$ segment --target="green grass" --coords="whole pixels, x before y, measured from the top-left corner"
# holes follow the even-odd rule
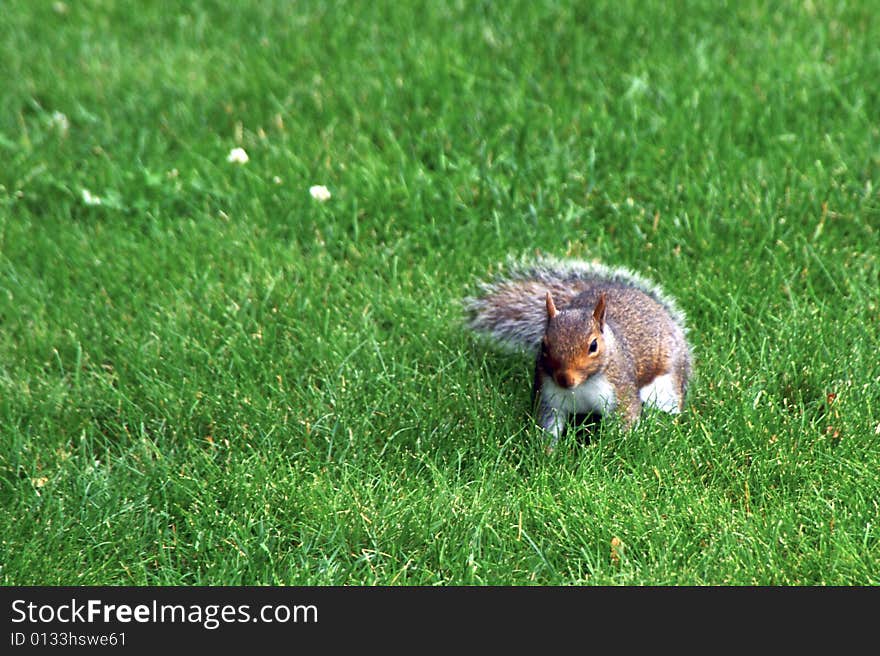
[[[879,584],[880,575],[880,3],[876,2],[226,2],[10,1],[2,2],[0,50],[0,582],[7,584]],[[507,257],[538,252],[625,265],[661,283],[688,313],[699,372],[683,416],[651,415],[630,435],[607,422],[588,444],[569,436],[550,457],[528,417],[531,362],[488,350],[462,328],[460,299]],[[312,184],[327,184],[333,197],[322,205],[308,195]],[[245,166],[225,161],[236,145],[250,154]],[[83,189],[104,202],[89,206]]]

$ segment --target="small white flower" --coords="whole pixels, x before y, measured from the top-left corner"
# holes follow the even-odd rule
[[[248,162],[249,158],[246,152],[243,148],[238,147],[233,149],[232,149],[227,157],[227,161],[232,163],[239,164],[244,164]]]
[[[49,120],[49,126],[54,129],[57,129],[63,136],[66,135],[69,129],[70,125],[68,117],[63,113],[59,111],[54,111]]]
[[[309,188],[309,192],[312,197],[313,198],[320,202],[325,202],[331,198],[331,194],[327,187],[323,185],[314,185]]]
[[[102,199],[98,196],[93,195],[88,189],[82,188],[82,199],[85,204],[91,206],[97,206],[102,204]]]

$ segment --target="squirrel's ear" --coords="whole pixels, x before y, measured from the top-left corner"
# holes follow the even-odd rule
[[[546,293],[546,305],[548,318],[550,319],[554,318],[557,314],[557,310],[556,308],[550,292],[548,290]]]
[[[600,294],[593,313],[593,319],[597,324],[600,331],[604,329],[605,316],[606,312],[606,295],[604,292]]]

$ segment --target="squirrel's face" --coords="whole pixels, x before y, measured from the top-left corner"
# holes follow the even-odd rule
[[[605,322],[606,300],[605,294],[600,294],[592,314],[580,308],[558,311],[548,290],[546,295],[547,317],[547,324],[538,360],[538,366],[560,386],[567,389],[576,387],[601,370],[605,359],[604,355],[606,347],[603,331]]]
[[[605,341],[600,328],[590,315],[578,310],[560,311],[556,316],[549,320],[542,343],[539,363],[544,372],[551,376],[559,386],[568,389],[576,387],[601,370],[604,359]]]

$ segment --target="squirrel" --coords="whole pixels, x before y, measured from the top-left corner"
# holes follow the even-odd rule
[[[535,354],[532,400],[537,422],[550,438],[549,450],[554,448],[572,415],[594,413],[604,416],[617,410],[626,429],[633,427],[640,417],[644,402],[674,415],[682,411],[692,370],[692,350],[688,341],[684,314],[675,301],[656,285],[630,270],[580,260],[541,258],[530,263],[511,263],[505,276],[479,284],[479,294],[464,299],[470,328],[493,339],[499,345]]]

